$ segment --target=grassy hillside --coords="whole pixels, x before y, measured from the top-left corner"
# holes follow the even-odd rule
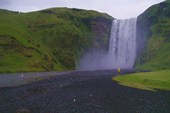
[[[170,3],[166,2],[161,3],[153,6],[151,7],[138,17],[139,18],[138,22],[139,22],[143,25],[140,25],[141,29],[140,29],[141,34],[139,35],[143,36],[139,38],[142,38],[137,40],[146,40],[144,42],[146,43],[145,46],[142,51],[141,54],[139,54],[137,59],[136,62],[135,68],[142,69],[159,70],[166,69],[170,69]],[[145,28],[145,30],[141,30]],[[141,41],[138,43],[143,42]]]
[[[5,72],[16,72],[39,71],[62,70],[68,70],[76,68],[76,63],[77,59],[81,56],[82,52],[89,48],[93,48],[94,44],[92,43],[98,43],[98,48],[107,48],[109,37],[111,24],[110,24],[113,18],[105,14],[94,11],[89,11],[76,9],[58,8],[54,8],[35,12],[27,13],[13,12],[5,10],[0,10],[0,73]],[[100,37],[97,37],[98,32],[100,32]],[[98,29],[102,27],[104,29]]]
[[[170,90],[170,70],[163,70],[163,71],[147,72],[140,73],[130,74],[123,76],[117,76],[113,78],[113,80],[119,82],[119,84],[131,87],[147,90],[161,89],[162,90]]]

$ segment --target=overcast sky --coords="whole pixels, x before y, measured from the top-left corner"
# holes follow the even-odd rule
[[[107,13],[112,16],[119,19],[129,18],[138,16],[140,14],[149,7],[154,4],[164,1],[165,0],[0,0],[0,8],[3,9],[7,9],[16,11],[27,12],[39,10],[54,7],[61,7],[78,8],[91,10],[96,10],[98,11]]]

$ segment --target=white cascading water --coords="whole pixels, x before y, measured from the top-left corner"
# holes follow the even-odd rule
[[[124,68],[133,68],[134,63],[136,55],[136,20],[138,19],[134,18],[131,18],[133,19],[117,20],[113,20],[112,25],[110,41],[109,46],[109,57],[111,57],[113,58],[112,62],[113,66],[113,68],[119,68],[117,67]]]
[[[112,24],[110,40],[109,45],[109,50],[107,53],[103,53],[99,51],[92,52],[88,52],[80,59],[80,63],[79,65],[81,70],[90,70],[105,69],[109,69],[124,68],[128,69],[133,68],[134,63],[136,55],[136,18],[131,18],[133,19],[117,20],[113,20]]]

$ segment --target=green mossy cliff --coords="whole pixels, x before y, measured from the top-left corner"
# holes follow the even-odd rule
[[[170,69],[170,2],[166,1],[161,3],[160,3],[151,7],[148,9],[138,17],[137,24],[137,59],[135,64],[135,68],[142,69],[159,70],[166,69]]]
[[[14,12],[0,9],[0,73],[19,72],[44,71],[51,71],[68,70],[75,69],[78,60],[81,56],[83,52],[89,49],[106,50],[108,49],[111,25],[113,18],[107,14],[101,13],[95,11],[87,10],[74,9],[62,8],[53,8],[34,12],[26,13]]]

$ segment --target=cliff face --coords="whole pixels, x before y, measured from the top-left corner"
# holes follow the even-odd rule
[[[111,25],[112,21],[112,17],[106,14],[101,13],[94,11],[90,11],[77,9],[59,8],[54,8],[52,9],[48,9],[36,12],[26,13],[13,12],[4,10],[0,10],[0,16],[1,14],[0,23],[0,58],[0,72],[6,72],[39,71],[64,70],[75,69],[77,61],[86,50],[91,49],[103,50],[107,50],[110,34]]]
[[[154,70],[161,69],[170,69],[170,51],[169,53],[170,45],[170,3],[166,1],[159,4],[153,6],[148,9],[138,17],[137,24],[137,58],[135,66],[136,68],[145,69],[150,69]]]
[[[91,48],[101,50],[108,50],[109,45],[109,41],[111,28],[112,21],[109,21],[103,18],[98,18],[92,21],[90,25],[91,25],[91,30],[93,31],[93,35],[94,34]]]

